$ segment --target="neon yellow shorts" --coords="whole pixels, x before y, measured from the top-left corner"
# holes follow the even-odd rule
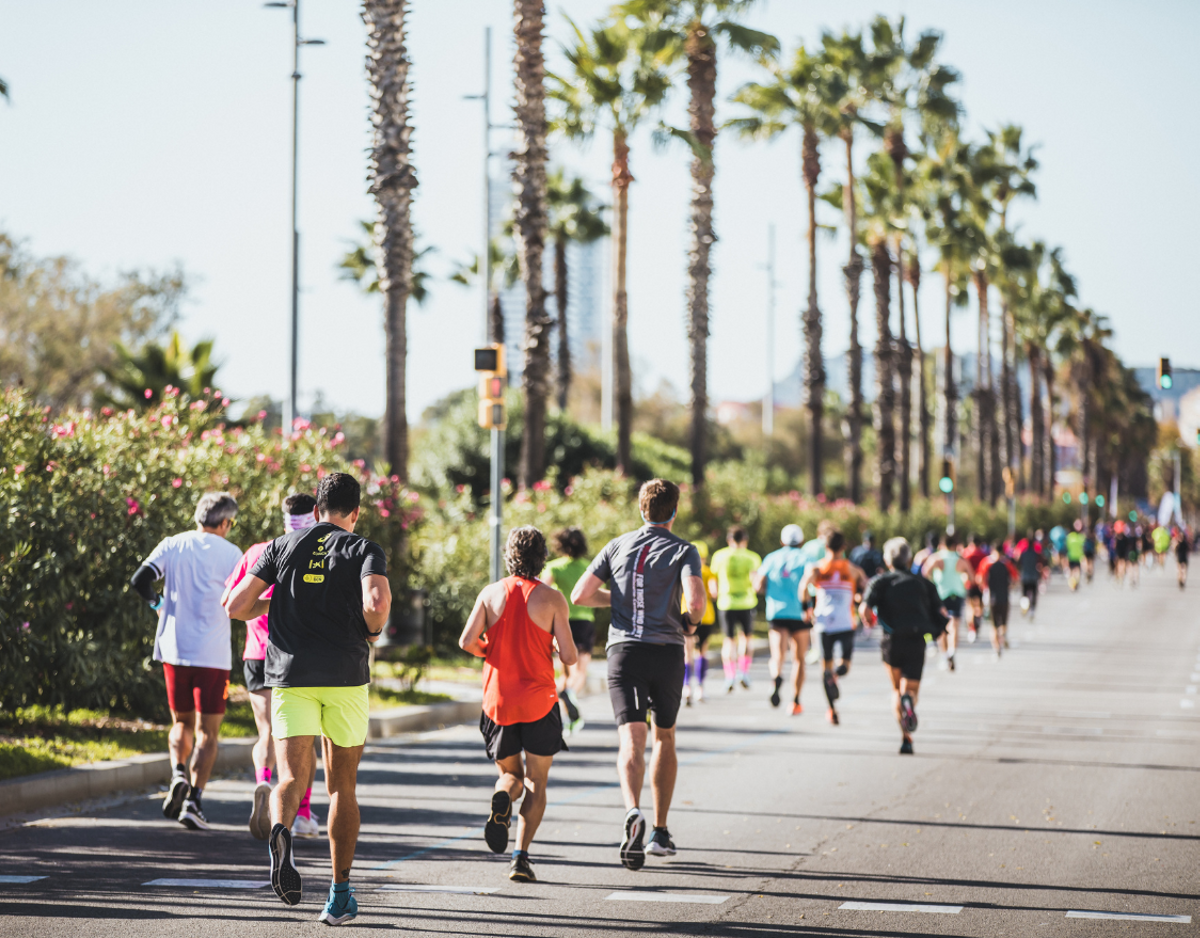
[[[272,689],[272,734],[278,739],[300,736],[325,736],[336,746],[350,748],[363,745],[367,737],[369,722],[369,685],[343,687],[296,687]]]

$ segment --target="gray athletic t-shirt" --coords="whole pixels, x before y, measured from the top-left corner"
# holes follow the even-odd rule
[[[609,585],[612,598],[611,619],[606,648],[628,641],[662,644],[683,645],[685,640],[682,615],[682,578],[690,576],[700,577],[702,568],[699,554],[694,546],[660,526],[647,525],[640,529],[618,537],[608,543],[591,563],[588,571]]]

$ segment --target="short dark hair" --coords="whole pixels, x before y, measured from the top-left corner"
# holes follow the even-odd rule
[[[340,472],[333,472],[323,478],[318,485],[316,497],[316,506],[322,515],[329,514],[336,514],[347,517],[360,507],[361,488],[358,481],[351,475]]]
[[[745,528],[740,525],[735,525],[728,528],[727,533],[727,538],[737,543],[744,543],[749,539]]]
[[[956,534],[948,531],[942,534],[941,540],[942,544],[948,549],[952,549],[957,546],[959,542]]]
[[[826,544],[827,549],[832,553],[835,553],[844,550],[846,543],[845,535],[840,531],[834,531],[828,536]]]
[[[588,551],[586,538],[582,530],[577,527],[569,527],[560,530],[553,535],[554,548],[557,553],[573,559],[585,556]]]
[[[639,508],[644,519],[649,523],[664,524],[670,521],[677,511],[680,493],[678,486],[668,480],[654,479],[643,484],[639,491]]]
[[[284,513],[291,515],[309,515],[317,505],[316,497],[308,493],[292,493],[283,500],[282,506]]]
[[[537,579],[545,565],[547,554],[546,541],[541,531],[534,526],[524,526],[512,529],[508,536],[504,553],[505,565],[510,575],[530,579]]]

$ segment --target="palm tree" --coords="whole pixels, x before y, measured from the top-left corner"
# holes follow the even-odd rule
[[[514,162],[513,177],[515,197],[514,233],[526,299],[522,388],[526,399],[519,476],[520,486],[528,488],[543,477],[545,457],[545,428],[550,367],[551,321],[546,313],[546,293],[543,283],[543,258],[547,225],[546,187],[547,121],[545,102],[543,41],[544,11],[542,0],[514,0],[515,68],[515,110],[518,140],[513,152]]]
[[[803,332],[805,344],[805,385],[810,424],[810,469],[811,491],[814,496],[823,494],[822,467],[825,372],[821,347],[822,323],[817,290],[817,188],[821,171],[819,145],[822,136],[832,136],[841,129],[839,115],[832,103],[843,97],[841,78],[821,56],[812,54],[800,45],[789,67],[773,67],[773,81],[769,83],[748,83],[733,98],[758,113],[729,122],[744,135],[753,138],[770,139],[796,124],[801,129],[801,164],[808,205],[808,304],[803,316]]]
[[[921,275],[920,256],[914,243],[912,252],[909,256],[905,268],[905,278],[912,291],[916,349],[918,393],[918,474],[919,490],[922,498],[930,497],[929,470],[931,459],[931,417],[928,406],[924,347],[921,336],[921,320],[919,310],[919,291]]]
[[[380,293],[380,281],[376,264],[375,247],[372,240],[376,224],[372,221],[362,220],[359,224],[368,239],[364,242],[354,242],[337,266],[341,273],[339,278],[356,282],[368,294]],[[414,251],[412,265],[410,298],[423,306],[429,296],[429,284],[431,276],[421,263],[424,259],[437,252],[437,248],[431,245],[420,248],[415,247],[418,237],[414,232]]]
[[[556,303],[558,334],[557,383],[558,406],[561,411],[566,411],[572,374],[567,315],[569,287],[569,275],[567,257],[567,245],[572,242],[583,244],[591,243],[609,234],[609,229],[603,217],[605,206],[599,205],[580,177],[567,178],[563,170],[559,169],[549,175],[547,187],[547,196],[550,213],[550,235],[554,248],[554,291]]]
[[[104,369],[104,375],[114,394],[102,389],[96,396],[96,401],[122,408],[132,407],[138,409],[153,407],[163,400],[168,387],[176,388],[192,399],[209,401],[209,406],[222,407],[220,399],[213,400],[210,396],[218,366],[212,359],[213,341],[200,341],[189,350],[178,332],[174,332],[163,346],[149,341],[135,352],[118,343],[114,349],[116,360],[113,365]]]
[[[659,35],[670,34],[669,46],[685,57],[689,96],[689,126],[686,138],[692,146],[690,227],[691,241],[688,252],[687,331],[689,343],[689,391],[691,468],[693,485],[703,486],[707,454],[707,342],[709,334],[709,287],[711,247],[717,239],[713,226],[713,183],[715,168],[712,153],[718,130],[715,122],[718,37],[723,37],[730,49],[750,54],[765,62],[773,58],[780,46],[775,36],[745,27],[732,19],[754,5],[755,0],[627,0],[614,9],[618,17],[632,17]]]
[[[627,338],[628,304],[626,277],[628,202],[629,185],[635,180],[630,170],[628,138],[637,125],[662,103],[671,86],[671,77],[666,67],[675,54],[661,35],[632,27],[623,19],[585,32],[571,22],[576,41],[564,51],[573,73],[568,78],[552,75],[550,95],[560,108],[553,126],[571,138],[584,139],[593,135],[599,122],[607,121],[613,136],[613,233],[615,238],[612,319],[617,427],[617,469],[627,475],[631,470],[632,385]]]
[[[408,481],[408,426],[406,414],[406,361],[407,349],[406,308],[412,287],[413,237],[410,214],[413,190],[418,183],[410,158],[409,92],[408,77],[409,60],[406,44],[407,0],[364,0],[362,16],[367,28],[367,74],[372,104],[373,137],[368,170],[371,191],[380,211],[373,230],[379,286],[384,302],[386,378],[386,401],[384,423],[384,457],[392,473]]]

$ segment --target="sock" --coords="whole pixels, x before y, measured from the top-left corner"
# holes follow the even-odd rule
[[[799,706],[800,702],[800,694],[799,696],[798,694],[794,696],[794,704]]]
[[[782,675],[781,675],[774,678],[774,687],[777,693],[781,689],[783,681]]]
[[[707,657],[701,656],[698,659],[698,683],[703,683],[708,669]]]
[[[256,781],[259,783],[265,783],[269,784],[271,780],[272,770],[269,768],[264,767],[256,772]]]
[[[684,679],[684,685],[687,686],[691,681],[693,666],[690,662],[685,662]]]
[[[739,660],[738,669],[741,674],[748,676],[751,666],[752,659],[750,655],[742,655]]]
[[[310,803],[312,787],[305,790],[305,793],[301,800],[300,805],[297,811],[297,815],[307,818],[311,818]]]
[[[190,798],[198,808],[201,807],[201,801],[203,789],[196,787],[191,787]]]
[[[511,854],[511,859],[515,860],[519,857],[528,857],[528,851],[523,850],[519,849],[514,849]]]
[[[735,666],[733,661],[723,660],[723,668],[725,677],[727,681],[733,681],[735,676]]]
[[[181,776],[186,778],[187,774],[185,765],[182,763],[177,763],[174,768],[172,775],[174,777]]]

